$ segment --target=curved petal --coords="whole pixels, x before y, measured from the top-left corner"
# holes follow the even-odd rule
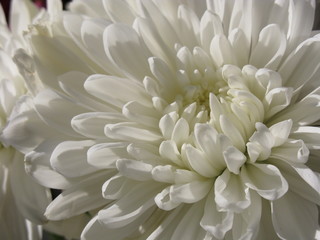
[[[87,158],[88,164],[89,164],[97,168],[104,169],[112,168],[116,168],[116,161],[121,158],[127,157],[127,154],[126,149],[128,145],[127,143],[119,142],[112,142],[110,143],[102,143],[94,145],[90,148],[89,149],[87,153]]]
[[[208,180],[206,181],[194,181],[189,183],[183,184],[172,185],[170,189],[170,197],[174,202],[193,203],[197,202],[204,198],[208,193],[209,192],[211,187],[212,187],[212,182]]]
[[[214,186],[215,197],[215,201],[219,209],[223,211],[228,211],[241,212],[251,204],[249,189],[242,183],[241,177],[230,172],[226,169],[216,180]]]
[[[281,174],[278,168],[272,165],[268,164],[247,164],[242,168],[240,176],[245,185],[254,190],[261,196],[266,199],[271,200],[275,200],[281,197],[287,192],[288,188],[288,183]]]
[[[134,222],[141,216],[149,210],[155,206],[154,197],[159,190],[160,190],[162,186],[158,184],[153,185],[155,182],[142,182],[139,184],[137,184],[128,192],[117,201],[115,202],[109,207],[103,210],[98,213],[99,219],[104,224],[106,228],[119,228],[124,227],[129,224]]]
[[[184,216],[179,222],[176,227],[175,231],[173,232],[171,240],[172,239],[188,239],[186,238],[195,239],[199,239],[198,236],[203,230],[203,229],[199,227],[199,223],[203,214],[202,209],[203,209],[204,201],[202,201],[192,205],[186,212]]]
[[[143,85],[131,80],[126,78],[122,78],[114,76],[104,75],[95,74],[90,76],[85,82],[84,87],[88,92],[94,96],[99,98],[115,108],[122,108],[125,103],[135,100],[143,104],[148,106],[151,102],[144,90]]]
[[[77,178],[73,179],[69,179],[54,170],[50,164],[50,157],[55,146],[59,143],[48,140],[42,143],[36,148],[32,151],[25,155],[25,171],[33,177],[33,180],[45,187],[56,189],[65,189],[69,187],[73,184],[78,180]]]
[[[34,102],[35,108],[41,117],[47,124],[51,126],[57,130],[75,137],[80,137],[71,127],[71,119],[75,116],[79,114],[87,111],[86,108],[74,103],[72,100],[50,89],[45,89],[38,93],[38,95],[34,98]],[[57,112],[62,113],[57,116]]]
[[[271,201],[272,220],[275,230],[279,237],[283,239],[314,239],[316,232],[318,228],[318,209],[316,205],[312,203],[300,196],[292,192],[288,191],[283,197],[272,202]]]
[[[127,159],[118,159],[116,163],[117,168],[119,172],[119,173],[128,178],[131,179],[139,181],[147,181],[152,179],[152,176],[151,172],[153,168],[154,167],[150,164],[144,163],[137,160]]]
[[[261,30],[259,35],[259,39],[257,45],[253,49],[250,58],[249,63],[257,67],[261,68],[265,67],[269,69],[276,70],[278,66],[281,61],[286,49],[286,36],[281,30],[279,26],[275,24],[270,24]]]
[[[111,58],[115,63],[123,72],[123,74],[127,76],[131,79],[135,79],[139,81],[143,80],[145,76],[150,76],[150,74],[147,59],[152,56],[152,55],[140,37],[133,28],[124,24],[116,23],[108,26],[105,30],[103,36],[104,42],[104,46],[107,56]]]
[[[106,205],[112,201],[103,198],[101,192],[101,188],[91,187],[94,186],[102,186],[103,182],[109,177],[110,177],[116,173],[112,171],[110,172],[101,172],[90,177],[83,179],[69,188],[63,191],[58,197],[54,199],[46,209],[45,216],[49,219],[54,221],[66,219]]]
[[[56,171],[69,178],[78,177],[84,176],[98,171],[98,169],[93,166],[90,166],[87,161],[87,152],[89,148],[95,144],[95,141],[87,140],[82,141],[66,141],[62,142],[56,147],[52,153],[50,160],[51,165]]]
[[[89,138],[96,139],[104,139],[106,140],[107,138],[104,132],[104,129],[107,124],[114,123],[118,123],[124,121],[125,119],[123,115],[119,113],[107,112],[87,112],[89,113],[84,113],[74,116],[71,120],[71,125],[74,130],[80,134]]]
[[[214,190],[212,189],[209,193],[208,195],[205,203],[203,216],[200,222],[201,227],[219,239],[223,239],[227,231],[228,231],[232,228],[233,224],[233,218],[234,214],[230,211],[218,211],[215,201],[214,196]]]
[[[42,224],[46,222],[46,219],[43,215],[47,206],[49,205],[51,199],[51,195],[48,189],[34,182],[34,180],[30,176],[26,174],[24,167],[23,155],[17,151],[14,156],[12,165],[10,167],[10,178],[11,190],[13,194],[16,204],[20,212],[23,216],[31,221],[36,224]]]
[[[232,234],[234,239],[242,240],[257,239],[256,237],[258,233],[259,228],[259,224],[262,217],[262,207],[261,198],[258,194],[251,191],[250,194],[251,199],[251,203],[250,206],[241,213],[237,214],[235,214],[234,219],[232,230]]]

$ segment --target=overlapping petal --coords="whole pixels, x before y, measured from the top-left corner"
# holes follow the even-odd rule
[[[46,216],[51,220],[61,220],[91,214],[95,214],[82,233],[82,239],[99,239],[105,236],[116,239],[134,238],[149,239],[266,239],[270,236],[275,239],[313,238],[318,227],[316,206],[320,203],[318,165],[314,160],[319,150],[318,122],[319,90],[316,80],[319,76],[318,36],[310,37],[314,11],[314,1],[285,0],[281,1],[224,1],[146,0],[134,1],[94,0],[91,5],[81,0],[74,0],[70,6],[70,11],[56,14],[49,8],[49,23],[43,19],[33,26],[28,34],[30,45],[29,65],[20,58],[20,70],[35,70],[34,78],[42,82],[41,88],[20,107],[19,113],[15,114],[1,136],[6,144],[16,146],[28,153],[26,157],[27,170],[41,185],[60,188],[63,192],[47,207]],[[31,142],[16,136],[17,130],[31,133]],[[37,131],[31,119],[41,122],[39,128],[47,127],[47,131]],[[290,224],[296,228],[292,232]]]

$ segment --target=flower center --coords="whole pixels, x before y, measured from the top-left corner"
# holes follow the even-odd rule
[[[257,69],[252,66],[246,66],[241,69],[236,66],[230,65],[226,65],[215,70],[208,67],[201,71],[196,69],[191,72],[180,71],[178,76],[179,92],[176,96],[173,102],[166,107],[163,112],[163,116],[159,122],[159,126],[164,138],[164,140],[160,147],[160,153],[163,157],[168,158],[178,165],[188,168],[186,157],[187,152],[191,154],[190,146],[197,148],[200,146],[196,139],[200,130],[195,130],[202,124],[208,125],[211,132],[210,138],[226,152],[224,158],[239,158],[239,163],[243,164],[246,160],[248,156],[247,145],[253,135],[257,130],[257,123],[264,125],[268,128],[268,120],[274,115],[289,105],[291,100],[292,93],[292,89],[282,87],[281,78],[279,74],[273,71],[266,69]],[[254,146],[251,143],[250,150],[252,156]],[[222,166],[217,168],[217,172],[221,171]],[[261,128],[260,132],[267,132]]]
[[[225,97],[227,96],[227,92],[229,88],[225,80],[218,75],[213,72],[210,74],[201,74],[199,70],[197,69],[193,72],[193,76],[189,77],[191,82],[190,84],[183,87],[183,92],[181,96],[183,99],[183,106],[187,106],[195,102],[199,108],[199,111],[206,111],[210,112],[210,103],[209,98],[211,93],[217,96]]]

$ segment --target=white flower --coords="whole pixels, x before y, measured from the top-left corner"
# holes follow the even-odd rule
[[[15,57],[21,61],[20,71],[35,73],[25,77],[28,83],[38,77],[44,85],[35,97],[26,100],[20,113],[11,120],[1,137],[7,143],[29,152],[26,156],[27,171],[40,183],[46,187],[62,189],[62,193],[47,207],[46,216],[53,221],[74,217],[83,219],[93,217],[82,233],[82,239],[126,239],[236,239],[314,239],[318,226],[318,207],[320,202],[319,155],[320,130],[317,126],[319,119],[319,65],[320,35],[311,36],[315,3],[309,0],[265,1],[189,1],[153,0],[121,1],[117,0],[93,1],[76,0],[71,3],[69,12],[54,11],[56,5],[52,2],[52,21],[43,20],[33,26],[28,35],[31,57],[21,54]],[[17,131],[29,134],[17,137]]]
[[[38,224],[43,224],[47,221],[43,215],[44,211],[50,200],[47,190],[41,186],[35,183],[33,179],[25,173],[23,160],[24,156],[13,148],[4,146],[0,141],[0,181],[1,185],[0,198],[0,239],[13,239],[32,240],[41,239],[42,233],[42,229]],[[2,131],[8,120],[16,114],[13,109],[20,96],[26,93],[26,91],[23,79],[12,59],[15,51],[19,48],[24,47],[25,43],[22,37],[22,31],[27,29],[27,24],[30,24],[38,11],[31,2],[22,0],[13,0],[11,6],[10,23],[10,31],[7,25],[3,11],[0,5],[0,131]]]

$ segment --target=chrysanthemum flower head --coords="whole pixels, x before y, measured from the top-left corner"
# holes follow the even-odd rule
[[[71,3],[69,12],[50,11],[55,21],[43,21],[33,26],[28,36],[31,55],[26,57],[35,70],[34,75],[26,77],[28,81],[39,78],[44,86],[36,95],[25,102],[26,107],[5,130],[2,136],[9,144],[31,150],[26,156],[27,170],[44,186],[62,189],[62,193],[47,208],[46,215],[49,219],[58,220],[73,217],[93,217],[82,233],[82,239],[208,239],[314,239],[318,225],[318,211],[320,186],[318,170],[319,144],[319,58],[320,37],[311,33],[315,5],[314,1],[301,0],[269,1],[191,1],[149,0],[129,1],[97,0],[90,2],[76,0]],[[33,138],[17,139],[15,135],[18,130],[29,131]],[[27,71],[30,65],[22,64],[20,68]],[[15,56],[23,62],[22,54]],[[33,128],[36,120],[38,129]]]

